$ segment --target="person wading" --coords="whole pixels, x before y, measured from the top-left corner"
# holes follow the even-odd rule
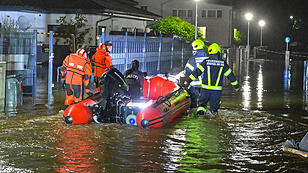
[[[239,89],[239,84],[234,74],[231,69],[228,65],[221,57],[221,49],[219,45],[214,43],[208,47],[208,51],[210,55],[208,59],[204,60],[185,80],[183,84],[186,88],[190,82],[195,80],[203,73],[201,89],[201,93],[199,101],[199,106],[197,109],[197,114],[205,115],[206,111],[207,102],[210,102],[210,110],[213,115],[217,115],[221,104],[221,97],[223,82],[223,75],[228,78],[237,92]]]
[[[65,105],[66,107],[75,102],[75,103],[80,101],[85,98],[84,97],[84,91],[85,89],[87,94],[92,94],[91,90],[88,88],[90,80],[90,77],[92,73],[92,68],[90,62],[87,58],[87,52],[83,49],[78,49],[76,53],[73,53],[66,57],[63,63],[61,71],[62,76],[61,80],[65,81],[65,85],[66,95]]]
[[[96,84],[96,88],[99,93],[100,90],[98,84],[98,80],[106,70],[108,68],[113,67],[112,58],[109,54],[110,53],[112,49],[112,45],[111,41],[106,41],[105,44],[100,44],[98,48],[97,47],[96,52],[92,57],[91,61],[94,66],[94,80]]]

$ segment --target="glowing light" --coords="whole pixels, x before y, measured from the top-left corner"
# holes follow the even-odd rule
[[[248,13],[245,14],[246,21],[247,20],[249,21],[252,20],[253,16],[253,14],[248,12]]]
[[[265,26],[265,21],[264,20],[260,20],[259,23],[260,28],[261,27]]]
[[[153,101],[151,100],[148,101],[146,102],[147,101],[143,102],[130,102],[126,105],[132,107],[137,107],[141,109],[145,108],[153,103]]]

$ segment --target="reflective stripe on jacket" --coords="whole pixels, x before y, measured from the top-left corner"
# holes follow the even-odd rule
[[[189,76],[198,66],[202,61],[208,58],[208,57],[203,49],[200,49],[195,52],[194,56],[189,59],[185,66],[184,73],[185,76]],[[202,81],[202,75],[200,76],[190,83],[191,86],[197,87],[201,87]]]
[[[69,54],[71,55],[67,56],[63,62],[63,69],[62,74],[66,74],[65,84],[78,85],[83,85],[87,87],[90,81],[90,77],[92,73],[92,68],[89,60],[86,59],[77,55],[78,54]]]
[[[225,61],[221,59],[219,54],[214,54],[216,55],[211,55],[209,59],[204,60],[188,77],[188,82],[194,81],[196,79],[202,74],[203,74],[201,87],[205,89],[212,90],[222,90],[223,82],[223,75],[227,77],[235,88],[239,88],[239,84],[234,74]]]

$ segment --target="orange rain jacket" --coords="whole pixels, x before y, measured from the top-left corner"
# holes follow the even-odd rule
[[[102,48],[98,48],[95,50],[97,50],[95,54],[93,55],[91,60],[94,65],[94,76],[97,83],[97,79],[106,71],[106,69],[111,67],[112,65],[113,67],[112,58],[108,53],[106,50],[106,46],[104,45],[102,45]]]

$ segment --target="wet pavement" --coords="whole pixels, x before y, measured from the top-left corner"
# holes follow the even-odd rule
[[[24,105],[12,110],[6,110],[0,114],[0,172],[168,172],[200,172],[204,171],[221,172],[308,172],[308,160],[299,156],[283,152],[280,145],[286,140],[292,138],[298,141],[303,137],[308,130],[308,113],[305,109],[306,104],[303,100],[302,86],[303,82],[303,61],[291,61],[291,76],[290,81],[285,81],[283,76],[284,66],[283,56],[281,59],[248,61],[240,64],[233,63],[232,67],[239,78],[242,90],[235,92],[229,84],[224,89],[222,99],[222,106],[219,117],[212,119],[206,119],[202,117],[196,117],[193,113],[182,117],[167,127],[160,129],[143,129],[136,127],[117,124],[103,124],[69,125],[65,124],[59,111],[63,106],[65,95],[63,90],[54,90],[54,104],[48,106],[47,89],[47,68],[39,67],[40,72],[38,76],[38,97],[34,100],[30,97],[25,97]],[[291,85],[289,90],[284,89],[285,82]]]

